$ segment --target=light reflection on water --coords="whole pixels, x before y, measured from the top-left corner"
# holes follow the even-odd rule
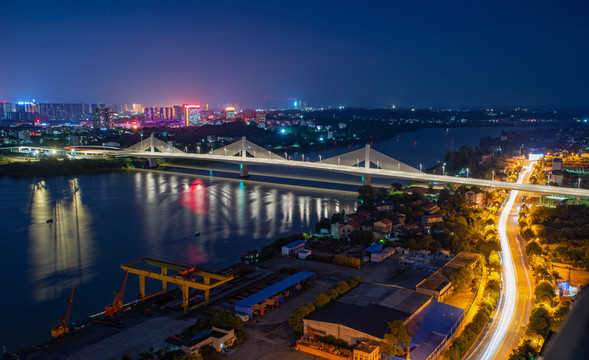
[[[343,192],[216,178],[138,171],[134,172],[81,176],[76,178],[56,177],[43,180],[0,178],[0,226],[3,230],[0,246],[6,271],[0,271],[1,280],[10,291],[0,292],[0,317],[3,321],[0,331],[0,345],[6,345],[12,352],[47,339],[49,330],[62,315],[71,286],[76,286],[71,320],[76,320],[101,311],[119,285],[122,274],[119,264],[145,256],[152,256],[185,263],[195,263],[214,268],[223,268],[238,260],[243,251],[264,246],[278,237],[309,231],[320,218],[341,209],[354,210],[355,195]],[[125,301],[133,300],[138,291],[137,278],[129,278]],[[200,233],[199,237],[194,236],[197,229]]]
[[[84,283],[91,280],[94,274],[90,270],[94,260],[92,255],[94,246],[92,233],[89,229],[92,220],[89,209],[82,201],[82,192],[76,179],[70,179],[60,194],[52,196],[51,189],[43,180],[31,186],[32,193],[30,211],[30,223],[28,227],[28,238],[29,242],[28,253],[30,266],[28,269],[29,281],[35,284],[32,295],[35,301],[51,300],[62,294],[63,290],[80,283]]]

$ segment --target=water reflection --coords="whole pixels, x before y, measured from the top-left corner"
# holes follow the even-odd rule
[[[51,190],[43,180],[32,185],[30,213],[31,219],[28,229],[28,237],[29,241],[28,254],[30,266],[28,274],[31,282],[35,284],[32,295],[35,301],[50,300],[62,295],[64,290],[73,286],[89,281],[94,275],[92,270],[94,247],[92,236],[89,227],[92,220],[88,208],[82,201],[82,192],[79,186],[78,179],[69,179],[67,185],[63,190],[63,194],[52,195]]]

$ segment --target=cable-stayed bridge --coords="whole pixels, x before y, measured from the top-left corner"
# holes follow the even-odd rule
[[[171,142],[165,142],[151,136],[128,148],[121,150],[102,149],[82,146],[68,148],[72,153],[97,154],[141,158],[149,159],[155,167],[155,161],[159,158],[204,160],[240,164],[240,177],[248,177],[248,165],[264,165],[281,166],[335,172],[362,177],[365,184],[370,184],[371,178],[385,178],[440,183],[449,183],[494,188],[499,188],[544,194],[554,194],[579,197],[589,197],[589,190],[585,189],[528,184],[521,184],[495,180],[490,180],[439,175],[425,173],[373,149],[367,144],[365,148],[356,150],[329,158],[316,161],[293,160],[266,149],[249,141],[245,137],[233,143],[205,154],[186,153],[174,147]]]

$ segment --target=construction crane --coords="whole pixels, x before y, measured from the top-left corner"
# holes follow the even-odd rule
[[[75,286],[72,286],[71,293],[67,304],[65,316],[60,318],[58,322],[55,326],[51,328],[51,334],[53,338],[61,337],[70,332],[70,329],[68,325],[71,310],[73,301],[74,290]]]
[[[122,311],[124,294],[126,286],[128,275],[128,271],[126,271],[123,280],[121,284],[120,290],[114,293],[114,298],[112,303],[105,306],[105,314],[108,316],[112,316]]]

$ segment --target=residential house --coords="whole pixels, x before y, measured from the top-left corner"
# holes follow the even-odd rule
[[[390,235],[392,229],[393,223],[390,219],[385,218],[378,221],[374,222],[373,227],[376,231],[386,234],[387,236]]]
[[[349,238],[349,237],[352,232],[360,229],[360,225],[357,221],[352,220],[347,222],[339,222],[338,235],[339,239]]]
[[[485,206],[486,197],[486,193],[484,191],[478,190],[470,190],[466,192],[465,191],[466,202],[467,200],[467,205],[471,207],[480,208]]]

